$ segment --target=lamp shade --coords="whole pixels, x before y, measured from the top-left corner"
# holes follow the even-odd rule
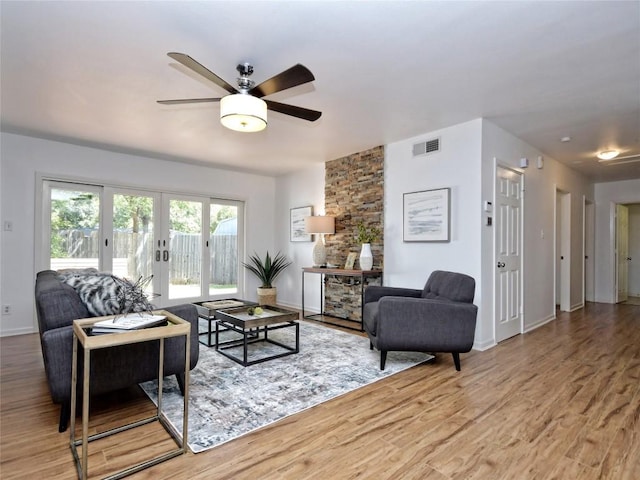
[[[267,106],[265,101],[261,99],[248,94],[233,94],[223,97],[220,101],[220,119],[222,124],[226,127],[233,130],[243,132],[257,132],[263,130],[267,124]]]
[[[310,216],[305,218],[305,231],[308,233],[326,233],[331,234],[335,233],[335,217],[329,216]]]

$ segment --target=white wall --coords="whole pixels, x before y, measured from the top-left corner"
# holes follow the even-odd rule
[[[476,303],[479,307],[476,348],[485,348],[493,344],[493,230],[485,225],[486,215],[482,210],[482,200],[492,200],[496,157],[501,164],[517,166],[521,156],[529,157],[530,167],[525,170],[524,254],[525,272],[524,318],[525,332],[555,317],[553,259],[554,201],[556,188],[571,193],[571,231],[581,233],[583,197],[595,203],[595,259],[596,301],[613,302],[609,278],[613,278],[610,235],[610,204],[615,203],[640,203],[640,180],[599,184],[595,188],[581,175],[548,157],[544,157],[544,169],[538,170],[535,165],[539,151],[488,121],[480,119],[385,146],[385,285],[421,288],[432,269],[445,269],[468,273],[477,279]],[[289,242],[289,209],[312,204],[315,214],[324,213],[324,164],[277,179],[111,152],[3,133],[0,154],[0,221],[13,220],[14,232],[0,232],[0,303],[12,305],[13,314],[1,318],[0,335],[32,332],[35,328],[33,307],[35,180],[36,172],[75,177],[92,178],[100,181],[179,192],[190,192],[246,200],[246,252],[282,251],[295,263],[277,280],[279,302],[296,307],[301,303],[301,267],[310,265],[313,243]],[[451,243],[404,243],[402,239],[402,193],[443,187],[452,188],[451,221]],[[583,266],[581,234],[572,235],[571,305],[581,304]],[[411,145],[435,137],[441,137],[442,152],[413,159]],[[320,310],[317,280],[308,275],[304,305],[310,310]],[[246,297],[254,298],[257,281],[247,275]]]
[[[481,202],[480,177],[481,119],[473,121],[394,143],[385,146],[384,243],[384,285],[414,288],[422,288],[431,272],[438,269],[466,273],[476,279],[476,292],[475,303],[483,310],[480,276],[481,271],[480,244],[481,218],[479,214]],[[403,243],[403,193],[442,188],[451,188],[451,241],[447,243]],[[441,151],[430,155],[412,157],[413,144],[440,136]],[[476,343],[482,344],[490,340],[490,332],[479,320],[476,331]]]
[[[479,306],[475,348],[487,348],[495,343],[493,306],[494,287],[493,229],[485,224],[487,215],[482,209],[483,200],[493,201],[496,158],[501,165],[517,167],[521,157],[529,157],[530,167],[523,170],[525,190],[524,233],[524,330],[528,331],[555,318],[554,265],[555,198],[557,189],[571,194],[570,216],[571,228],[571,304],[574,308],[582,304],[583,253],[582,247],[583,200],[594,201],[593,187],[589,180],[488,121],[480,119],[390,144],[385,146],[385,250],[384,285],[422,288],[430,271],[437,269],[459,271],[473,276],[477,283],[475,303]],[[451,243],[404,243],[402,233],[403,193],[443,187],[451,187]],[[288,208],[313,204],[316,213],[322,213],[324,198],[324,168],[313,169],[277,179],[277,216],[283,224],[277,228],[281,235],[288,235]],[[296,263],[286,274],[287,291],[283,292],[279,284],[279,299],[293,306],[300,306],[299,267],[308,265],[313,244],[288,243],[287,237],[277,237],[277,243]],[[412,144],[440,136],[442,151],[426,156],[412,157]],[[318,307],[317,292],[307,285],[305,303]],[[537,156],[544,156],[543,169],[536,168]]]
[[[1,150],[0,152],[0,307],[4,305],[3,298],[3,284],[1,275],[3,264],[3,250],[5,231],[4,233],[3,221],[4,217],[2,214],[2,208],[3,202],[1,192],[2,194],[2,181],[4,174],[4,163],[2,160]],[[0,331],[1,333],[1,326],[3,325],[2,312],[0,309]],[[2,140],[0,137],[0,144]]]
[[[583,265],[582,240],[583,198],[592,199],[593,193],[591,185],[587,178],[568,168],[487,120],[482,120],[482,200],[492,201],[494,194],[495,163],[517,168],[522,157],[529,158],[529,168],[522,169],[524,176],[524,230],[523,234],[524,276],[524,332],[555,318],[554,271],[554,230],[555,190],[559,189],[571,194],[571,231],[575,233],[572,237],[571,259],[571,305],[581,304]],[[493,230],[485,224],[482,228],[482,271],[483,293],[482,301],[484,305],[482,323],[487,329],[493,329],[493,281],[494,271]],[[543,156],[543,169],[537,169],[537,156]],[[486,334],[485,339],[494,337]]]
[[[529,158],[530,168],[523,169],[525,190],[524,233],[524,332],[555,318],[554,267],[555,192],[557,188],[571,194],[571,231],[582,232],[583,198],[593,199],[593,189],[587,178],[546,156],[542,170],[536,167],[537,159],[542,153],[489,121],[478,119],[473,121],[387,145],[385,151],[385,285],[421,288],[431,270],[442,269],[466,273],[476,278],[476,295],[474,303],[479,307],[474,348],[484,349],[495,344],[493,301],[494,291],[494,273],[493,228],[487,224],[487,217],[493,215],[483,211],[483,201],[494,201],[495,164],[517,168],[522,157]],[[452,187],[451,224],[451,243],[404,243],[402,239],[402,193],[443,187]],[[571,268],[571,304],[582,304],[582,233],[572,235]],[[415,143],[440,136],[442,150],[436,154],[412,158],[411,147]]]
[[[246,201],[246,252],[273,250],[275,243],[275,182],[274,178],[117,153],[17,135],[2,133],[0,156],[2,164],[1,193],[1,220],[12,220],[13,232],[2,232],[1,268],[2,297],[1,302],[12,306],[12,315],[1,316],[0,335],[28,333],[37,330],[34,309],[33,293],[35,274],[34,254],[36,246],[34,237],[36,172],[68,177],[77,177],[115,184],[181,193],[194,193]],[[257,280],[252,276],[246,276],[246,298],[256,298]]]
[[[324,193],[325,179],[325,168],[323,163],[289,175],[278,177],[276,181],[276,247],[294,263],[276,280],[278,291],[278,303],[300,309],[302,292],[301,269],[312,265],[312,258],[313,242],[290,242],[290,208],[312,206],[314,215],[323,215],[325,211],[325,197]],[[305,312],[310,311],[317,314],[320,310],[320,276],[307,274],[305,278]]]
[[[595,254],[596,262],[596,278],[596,302],[615,303],[615,295],[614,234],[615,210],[614,205],[618,203],[625,204],[640,203],[640,179],[595,184],[596,214],[595,224],[596,232]]]

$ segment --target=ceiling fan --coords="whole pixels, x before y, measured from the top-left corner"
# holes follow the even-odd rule
[[[309,121],[315,121],[321,117],[321,112],[305,108],[262,99],[265,96],[313,81],[315,78],[311,72],[301,64],[297,64],[286,70],[257,85],[249,78],[253,72],[253,66],[248,63],[239,64],[236,68],[241,76],[237,80],[238,88],[234,87],[189,56],[183,53],[169,52],[168,56],[227,91],[229,95],[219,98],[202,98],[167,100],[158,100],[157,102],[164,105],[215,102],[221,102],[220,118],[223,125],[231,129],[244,132],[255,132],[264,129],[267,124],[267,109]]]

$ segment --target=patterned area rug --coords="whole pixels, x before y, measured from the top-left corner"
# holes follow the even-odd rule
[[[300,324],[300,353],[244,367],[211,349],[201,345],[198,364],[191,374],[188,428],[188,445],[195,454],[224,443],[286,417],[433,358],[429,354],[409,352],[389,352],[384,372],[379,369],[380,353],[370,350],[367,338],[303,321]],[[165,379],[163,387],[163,410],[178,432],[182,432],[182,400],[177,383],[173,375]],[[294,328],[287,328],[268,333],[270,337],[289,345],[294,343]],[[262,342],[252,346],[249,358],[267,353],[266,349],[281,348]],[[147,382],[140,385],[155,404],[157,400],[157,382]]]

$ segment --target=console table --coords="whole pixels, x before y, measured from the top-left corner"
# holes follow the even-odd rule
[[[364,289],[365,279],[379,277],[382,285],[383,270],[350,270],[337,268],[306,267],[302,269],[302,318],[312,320],[321,321],[326,323],[356,330],[363,331],[363,325],[362,321],[363,317],[364,301]],[[342,319],[359,324],[357,327],[345,327],[345,325],[331,322],[323,319],[324,315],[324,280],[327,275],[335,276],[350,277],[355,278],[360,280],[360,299],[361,315],[359,321],[351,318],[344,318]],[[305,274],[317,274],[321,275],[320,288],[320,314],[305,315]]]

